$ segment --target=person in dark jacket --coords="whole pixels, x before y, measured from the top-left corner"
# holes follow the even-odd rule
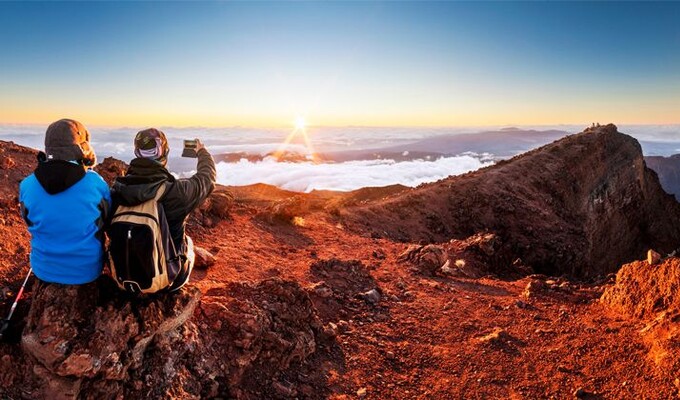
[[[74,285],[86,284],[97,279],[102,271],[104,259],[104,244],[103,229],[111,203],[110,192],[107,184],[98,174],[90,169],[96,162],[96,155],[90,144],[90,134],[81,123],[70,119],[62,119],[51,124],[46,131],[45,142],[45,151],[38,154],[38,164],[35,171],[20,183],[19,198],[23,217],[27,224],[31,237],[30,263],[36,276],[44,282]]]
[[[159,202],[163,207],[172,239],[176,250],[184,259],[180,272],[169,289],[174,292],[188,282],[192,271],[195,258],[192,239],[185,234],[185,226],[188,215],[202,203],[214,191],[216,178],[216,170],[213,158],[200,141],[196,139],[197,165],[197,173],[190,178],[176,179],[166,168],[169,147],[165,134],[157,129],[151,128],[137,132],[134,142],[136,158],[132,160],[125,176],[116,178],[112,188],[113,212],[118,205],[135,206],[153,198],[161,185],[166,185],[165,193]]]

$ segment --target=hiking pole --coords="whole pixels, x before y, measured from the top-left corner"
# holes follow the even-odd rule
[[[7,318],[3,319],[0,328],[0,340],[2,340],[4,333],[8,329],[11,318],[24,291],[27,282],[32,272],[32,266],[28,272],[19,291],[15,300],[11,307]]]

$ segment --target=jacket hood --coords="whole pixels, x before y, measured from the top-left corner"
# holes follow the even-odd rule
[[[112,191],[116,197],[116,200],[121,204],[127,206],[134,206],[145,202],[155,197],[158,188],[166,182],[164,180],[147,184],[141,184],[127,185],[117,181],[113,184]]]
[[[86,173],[85,168],[81,165],[75,164],[68,161],[57,160],[51,161],[39,161],[34,174],[40,184],[48,194],[53,195],[65,191],[78,182],[84,177]]]
[[[116,178],[112,188],[112,194],[120,204],[127,206],[134,206],[153,199],[159,187],[166,182],[174,182],[175,178],[167,170],[162,164],[156,161],[144,158],[137,158],[132,160],[125,176]]]

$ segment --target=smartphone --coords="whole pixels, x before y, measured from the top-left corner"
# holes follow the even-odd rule
[[[184,146],[183,151],[181,156],[183,157],[192,158],[197,158],[196,145],[197,147],[196,140],[184,140]]]

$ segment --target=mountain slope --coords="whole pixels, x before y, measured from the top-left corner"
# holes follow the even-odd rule
[[[453,238],[461,239],[480,231],[490,230],[500,235],[516,255],[540,273],[586,277],[613,272],[621,264],[643,256],[650,246],[669,253],[680,244],[680,205],[662,189],[655,173],[646,167],[638,141],[620,132],[611,124],[584,131],[488,168],[425,185],[374,204],[346,210],[341,216],[349,227],[375,236],[407,241],[443,242]]]

